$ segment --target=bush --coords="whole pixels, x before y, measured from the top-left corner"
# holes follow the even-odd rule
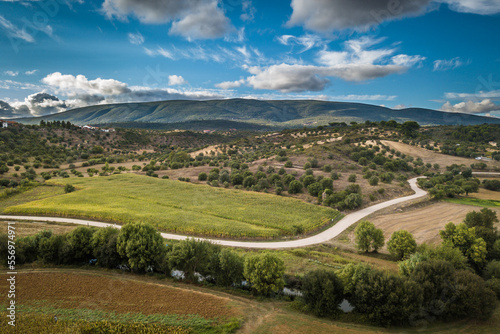
[[[301,182],[297,180],[294,180],[290,182],[288,192],[291,194],[296,194],[302,192],[302,190],[303,186]]]
[[[310,184],[307,188],[310,195],[316,197],[323,191],[321,184],[317,182]]]
[[[194,274],[198,273],[204,276],[210,274],[210,260],[214,252],[221,248],[207,241],[203,240],[200,241],[193,238],[188,238],[176,244],[168,255],[170,266],[175,269],[182,270],[186,278],[194,282],[198,282],[198,277]]]
[[[119,233],[118,229],[111,227],[107,227],[98,229],[92,236],[90,243],[92,248],[93,255],[97,260],[97,265],[108,268],[114,268],[121,264],[124,260],[119,254],[117,248],[117,242]]]
[[[377,186],[379,181],[379,178],[375,176],[373,176],[369,178],[369,184],[372,186]]]
[[[353,193],[351,194],[350,194],[345,198],[344,203],[345,208],[352,210],[357,208],[361,206],[362,204],[362,196],[357,193]]]
[[[349,174],[348,181],[352,183],[356,182],[357,177],[356,176],[355,174],[351,174],[350,176]]]
[[[75,187],[74,186],[70,184],[66,184],[64,188],[64,192],[66,193],[70,193],[75,191]]]
[[[206,181],[208,177],[207,173],[203,172],[201,172],[200,174],[199,172],[198,179],[200,181]]]
[[[390,239],[387,244],[389,252],[395,257],[399,260],[407,258],[416,251],[417,244],[413,236],[410,232],[404,230],[400,230],[393,233]]]
[[[307,273],[303,279],[302,286],[303,299],[309,310],[311,310],[316,316],[332,316],[340,314],[341,312],[339,305],[344,298],[344,289],[342,280],[333,272],[320,269]]]
[[[484,271],[484,275],[485,279],[494,279],[492,278],[500,279],[500,261],[496,260],[493,260],[487,265]]]

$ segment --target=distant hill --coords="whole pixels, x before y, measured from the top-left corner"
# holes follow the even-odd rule
[[[415,121],[422,125],[473,125],[487,123],[500,124],[500,119],[488,117],[457,113],[450,113],[428,109],[412,108],[398,110],[372,105],[357,103],[304,100],[270,100],[228,99],[226,100],[194,101],[188,100],[174,100],[154,102],[100,105],[85,107],[47,116],[19,119],[15,120],[27,124],[38,124],[41,120],[50,121],[67,121],[79,125],[90,124],[94,125],[105,124],[127,123],[128,127],[133,126],[135,122],[140,127],[147,127],[146,123],[155,124],[159,123],[168,124],[192,124],[196,121],[198,126],[203,127],[203,121],[212,121],[205,124],[207,128],[219,121],[218,127],[231,126],[229,122],[240,123],[251,123],[253,129],[256,124],[262,129],[300,127],[306,125],[325,125],[329,122],[360,122],[369,121],[395,120],[399,122],[410,121]]]

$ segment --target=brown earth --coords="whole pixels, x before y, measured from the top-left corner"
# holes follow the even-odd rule
[[[371,216],[366,219],[374,224],[377,228],[381,228],[384,232],[384,236],[387,241],[390,238],[393,232],[400,230],[407,230],[413,234],[418,244],[426,242],[432,244],[438,244],[442,241],[438,232],[443,229],[446,224],[450,222],[457,224],[462,222],[468,212],[481,210],[481,207],[457,204],[445,202],[426,202],[419,205],[401,209],[394,208],[390,208]],[[350,232],[349,236],[352,242],[354,242],[354,232]],[[500,216],[500,209],[490,208],[494,211]]]
[[[27,222],[16,222],[14,226],[16,233],[16,238],[29,236],[34,235],[44,230],[51,230],[55,234],[62,234],[70,232],[79,226],[72,224],[64,225],[66,224],[45,223]],[[4,221],[0,221],[0,233],[7,233],[7,228],[8,222]]]
[[[90,274],[34,272],[24,272],[17,275],[16,286],[16,301],[20,304],[36,304],[42,301],[54,307],[96,309],[120,313],[165,314],[175,314],[180,315],[197,314],[202,317],[212,319],[220,317],[226,318],[239,315],[238,311],[229,307],[230,299],[192,290],[152,283],[128,280]],[[7,291],[7,279],[2,279],[0,285],[0,291]],[[3,294],[1,300],[5,301],[7,295]]]

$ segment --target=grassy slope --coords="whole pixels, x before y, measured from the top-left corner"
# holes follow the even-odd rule
[[[54,215],[58,216],[83,217],[123,223],[141,221],[151,223],[161,230],[179,233],[208,235],[217,237],[256,238],[267,238],[293,234],[294,225],[300,226],[306,231],[313,231],[325,225],[330,219],[337,218],[339,214],[336,210],[305,203],[299,200],[272,195],[211,187],[169,180],[164,180],[131,174],[124,174],[107,177],[83,178],[56,180],[51,182],[73,184],[79,191],[10,207],[3,211],[10,214]]]

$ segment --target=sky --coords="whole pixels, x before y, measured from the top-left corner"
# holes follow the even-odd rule
[[[500,117],[500,0],[182,0],[0,0],[0,118],[11,118],[46,115],[84,106],[99,104],[184,99],[202,100],[236,98],[275,99],[309,99],[366,103],[398,109],[416,107]]]

